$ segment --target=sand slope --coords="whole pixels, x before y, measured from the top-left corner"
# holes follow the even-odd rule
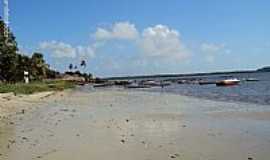
[[[0,132],[0,159],[16,160],[23,159],[64,160],[72,160],[76,159],[85,160],[101,160],[105,159],[116,160],[164,160],[168,159],[195,160],[226,160],[231,159],[244,160],[253,159],[268,160],[270,156],[269,150],[270,148],[270,128],[268,106],[262,106],[240,103],[242,104],[218,102],[198,99],[163,93],[138,92],[115,89],[108,89],[88,92],[79,90],[66,93],[57,94],[46,98],[45,100],[31,101],[32,107],[37,107],[28,112],[12,116],[9,121],[5,121],[6,125],[2,125]],[[24,98],[24,103],[29,104]]]

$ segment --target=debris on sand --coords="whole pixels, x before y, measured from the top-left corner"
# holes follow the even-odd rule
[[[169,157],[173,159],[177,157],[173,155],[171,155],[171,156]]]
[[[68,109],[61,109],[60,111],[64,112],[68,112],[70,110]]]
[[[27,141],[29,139],[26,137],[22,137],[22,141],[23,140]]]
[[[124,144],[125,142],[126,141],[122,139],[121,142],[122,143]]]
[[[180,157],[180,155],[176,153],[177,154],[170,155],[168,156],[172,159],[176,159],[174,158]]]

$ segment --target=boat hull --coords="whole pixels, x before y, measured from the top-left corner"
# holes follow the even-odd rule
[[[216,85],[217,86],[232,86],[239,85],[240,82],[236,81],[235,82],[231,82],[219,81],[221,82],[217,82]]]

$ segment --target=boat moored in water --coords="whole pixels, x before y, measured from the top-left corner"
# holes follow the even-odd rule
[[[235,78],[236,79],[229,79],[223,80],[216,82],[216,85],[219,86],[231,86],[238,85],[240,82],[240,80],[239,80]]]

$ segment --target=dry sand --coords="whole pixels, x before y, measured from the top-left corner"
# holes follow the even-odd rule
[[[56,93],[43,93],[38,95],[18,97],[12,96],[8,99],[0,97],[0,106],[2,114],[5,113],[5,118],[1,118],[0,133],[0,160],[29,160],[33,159],[50,160],[107,160],[164,160],[168,159],[189,160],[269,160],[270,154],[270,117],[269,106],[263,106],[241,103],[230,103],[210,101],[163,93],[155,93],[117,89],[95,90],[89,91],[85,89]],[[8,105],[11,109],[6,109]]]

